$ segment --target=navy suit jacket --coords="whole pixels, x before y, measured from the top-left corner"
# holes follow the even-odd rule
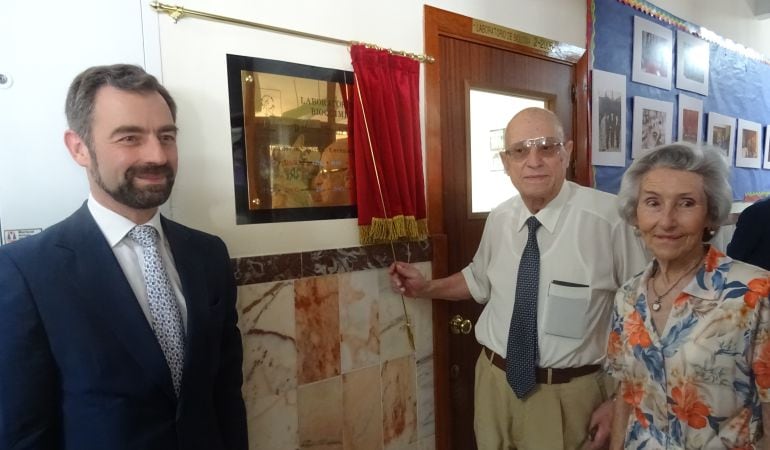
[[[751,264],[770,271],[770,199],[765,199],[748,206],[740,215],[731,241],[727,247],[727,253],[731,258]]]
[[[178,401],[174,395],[170,372],[154,334],[113,253],[85,204],[68,218],[37,235],[0,248],[0,449],[148,450],[195,449],[245,450],[247,446],[245,411],[241,394],[242,374],[242,350],[235,306],[236,292],[227,250],[222,240],[163,218],[162,222],[180,278],[187,309],[184,373]]]

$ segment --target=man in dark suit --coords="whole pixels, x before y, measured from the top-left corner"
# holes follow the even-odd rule
[[[727,248],[727,253],[731,258],[770,270],[770,225],[770,199],[764,199],[747,207],[739,216],[732,239]]]
[[[165,88],[138,66],[118,65],[89,68],[73,81],[67,97],[66,111],[69,128],[64,141],[73,159],[86,170],[91,194],[87,202],[67,219],[34,236],[0,248],[0,449],[154,450],[189,449],[247,449],[245,410],[241,393],[242,350],[235,306],[236,293],[226,247],[219,238],[186,227],[161,216],[157,208],[169,198],[177,167],[175,103]]]

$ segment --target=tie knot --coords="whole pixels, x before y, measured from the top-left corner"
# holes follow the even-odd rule
[[[158,240],[159,236],[158,231],[153,227],[149,225],[140,225],[135,227],[129,231],[128,236],[144,248],[155,246]]]
[[[541,224],[534,215],[525,220],[528,227],[529,232],[532,233],[536,231],[541,225]]]

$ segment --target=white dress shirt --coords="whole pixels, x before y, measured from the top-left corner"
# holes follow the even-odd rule
[[[130,220],[101,205],[93,196],[89,195],[87,206],[90,212],[111,248],[136,297],[143,312],[149,323],[152,324],[152,317],[150,312],[143,273],[144,267],[144,257],[143,248],[126,234],[137,225]],[[152,226],[158,231],[161,244],[159,250],[177,300],[179,305],[184,329],[186,329],[187,319],[186,303],[182,293],[180,280],[160,219],[159,211],[145,224]]]
[[[625,281],[643,270],[648,259],[641,242],[618,215],[616,196],[565,181],[558,195],[535,215],[542,225],[537,232],[540,255],[540,277],[538,297],[538,338],[540,367],[565,368],[601,363],[606,352],[611,310],[615,292]],[[471,263],[462,272],[471,294],[476,301],[485,305],[474,330],[478,342],[505,358],[509,328],[513,310],[519,260],[527,240],[528,231],[525,222],[532,215],[518,195],[500,204],[489,214],[478,250]]]

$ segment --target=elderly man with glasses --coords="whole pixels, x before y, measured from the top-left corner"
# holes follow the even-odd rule
[[[552,112],[538,108],[526,108],[514,116],[506,127],[503,164],[518,194],[498,206],[489,214],[477,253],[466,269],[442,279],[427,280],[411,265],[399,262],[390,267],[392,288],[408,296],[454,300],[474,299],[485,306],[475,327],[476,338],[483,347],[476,366],[474,427],[478,449],[559,450],[606,447],[610,430],[614,385],[600,368],[604,360],[614,293],[623,282],[644,268],[646,256],[640,242],[618,214],[615,197],[565,180],[573,143],[564,139],[563,126]]]

